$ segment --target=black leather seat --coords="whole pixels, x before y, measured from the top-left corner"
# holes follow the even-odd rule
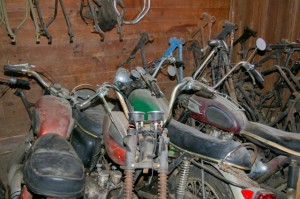
[[[202,158],[216,162],[216,163],[225,158],[227,154],[236,149],[241,143],[230,140],[220,140],[214,137],[205,134],[191,127],[174,120],[172,120],[167,127],[168,129],[168,135],[172,144],[181,149],[190,152],[198,154]],[[245,147],[241,147],[233,153],[228,157],[227,157],[225,162],[237,167],[244,169],[250,169],[252,165],[251,158],[250,154]]]
[[[24,180],[26,185],[29,190],[36,194],[53,197],[66,198],[82,196],[84,189],[84,171],[83,164],[70,144],[62,137],[60,135],[51,133],[43,136],[38,139],[31,148],[26,158],[24,168]]]
[[[240,135],[245,137],[250,140],[263,146],[271,148],[277,151],[277,153],[284,155],[287,155],[300,156],[300,132],[298,133],[292,133],[273,128],[269,126],[263,124],[252,122],[250,122],[245,125],[243,129],[241,130]]]

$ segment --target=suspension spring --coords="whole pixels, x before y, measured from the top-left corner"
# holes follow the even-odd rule
[[[162,170],[159,174],[159,181],[158,184],[159,182],[158,186],[159,188],[158,193],[158,199],[166,199],[167,197],[167,172],[163,171]]]
[[[176,193],[177,197],[175,198],[182,199],[184,198],[184,195],[185,191],[188,178],[190,166],[191,163],[189,162],[191,161],[185,160],[181,163],[181,169],[179,178],[179,182],[177,187],[177,191]]]
[[[125,174],[124,191],[123,198],[126,199],[132,199],[133,197],[133,192],[134,180],[133,178],[134,174],[134,170],[125,169],[127,170],[125,170]]]

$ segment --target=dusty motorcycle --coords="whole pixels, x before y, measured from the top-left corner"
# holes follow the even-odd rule
[[[102,134],[102,120],[94,120],[90,128],[86,121],[91,122],[92,115],[90,110],[86,111],[83,106],[90,100],[85,101],[94,91],[89,88],[81,88],[80,86],[70,92],[66,89],[57,84],[48,83],[35,69],[33,65],[26,64],[4,65],[4,71],[9,74],[16,74],[34,78],[45,90],[45,94],[34,104],[29,102],[21,90],[18,94],[21,98],[32,121],[31,129],[12,154],[11,159],[8,165],[8,187],[10,198],[43,198],[47,197],[64,198],[115,198],[123,186],[122,173],[114,167],[111,169],[110,163],[101,147],[103,143]],[[99,107],[92,108],[99,112]],[[97,116],[104,112],[103,108]],[[91,102],[90,106],[97,106]],[[80,110],[75,108],[80,106]],[[101,104],[100,109],[104,107]]]
[[[114,89],[119,97],[121,108],[105,108],[108,113],[103,122],[103,140],[106,152],[117,168],[125,173],[123,188],[119,190],[125,199],[135,196],[142,198],[166,198],[168,193],[168,198],[192,198],[196,197],[219,198],[243,198],[243,194],[249,190],[255,196],[264,198],[273,197],[272,193],[258,188],[257,184],[248,178],[244,171],[252,167],[253,158],[247,149],[247,144],[241,144],[233,140],[221,141],[216,138],[208,136],[190,127],[171,119],[172,108],[179,91],[201,91],[207,89],[192,79],[185,80],[174,89],[170,102],[166,100],[157,83],[155,77],[160,69],[166,62],[175,64],[172,52],[174,48],[159,60],[150,74],[142,68],[138,67],[130,72],[123,68],[119,68],[116,73],[114,84],[104,84],[97,90],[96,94],[77,106],[82,107],[88,106],[97,95],[107,104],[104,97],[108,88]],[[222,170],[221,167],[226,167],[227,171]],[[102,166],[101,171],[106,171]]]
[[[286,193],[284,197],[281,193],[277,193],[277,197],[290,198],[295,198],[298,177],[300,148],[299,149],[300,138],[299,134],[291,133],[272,128],[266,125],[248,121],[243,108],[230,100],[228,96],[222,93],[217,92],[216,88],[223,83],[228,76],[239,66],[246,68],[253,78],[262,81],[262,77],[249,62],[243,61],[238,63],[214,86],[210,86],[199,79],[199,84],[207,89],[202,92],[182,92],[177,99],[177,105],[175,110],[177,111],[177,120],[191,126],[205,134],[223,141],[234,140],[240,141],[241,143],[248,142],[255,144],[257,149],[255,152],[257,156],[256,160],[251,170],[247,175],[263,187],[266,187]],[[216,49],[214,47],[211,52],[206,58],[201,65],[193,74],[193,79],[196,79],[203,71],[208,61]],[[179,138],[176,144],[181,145],[183,141]],[[218,43],[218,41],[213,42]]]
[[[170,102],[166,101],[153,77],[142,68],[138,67],[130,72],[123,68],[119,68],[115,76],[115,84],[104,83],[97,91],[95,95],[77,106],[86,106],[97,95],[106,103],[105,96],[109,88],[119,93],[121,108],[113,109],[107,108],[108,115],[104,118],[103,127],[103,140],[106,152],[117,168],[124,173],[124,181],[117,195],[122,194],[123,198],[187,198],[199,197],[216,198],[242,198],[244,189],[256,187],[255,191],[259,190],[259,195],[269,196],[273,194],[258,188],[245,174],[243,169],[250,169],[253,160],[245,146],[236,141],[221,141],[199,133],[193,128],[171,119],[172,108],[176,97],[176,93],[180,90],[201,90],[196,81],[183,81],[174,90]],[[220,170],[220,162],[240,174],[236,175]],[[181,145],[173,144],[179,139],[185,139]],[[102,167],[101,172],[110,173]],[[124,95],[127,90],[131,91]]]
[[[68,140],[72,131],[74,122],[72,115],[72,109],[69,101],[71,96],[67,90],[57,85],[48,84],[37,72],[33,70],[33,66],[28,64],[19,64],[17,65],[8,65],[4,66],[4,72],[12,74],[16,74],[27,76],[31,76],[36,79],[39,84],[45,89],[46,94],[39,98],[37,102],[34,104],[28,102],[23,92],[19,90],[18,93],[24,103],[32,122],[31,128],[28,133],[12,154],[8,167],[8,185],[10,198],[30,198],[40,196],[72,198],[82,196],[85,184],[85,176],[83,164]]]

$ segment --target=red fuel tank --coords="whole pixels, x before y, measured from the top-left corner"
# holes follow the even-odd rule
[[[34,130],[38,137],[42,136],[48,133],[55,133],[60,135],[64,137],[68,137],[73,126],[72,111],[71,107],[68,101],[64,99],[55,96],[47,95],[40,98],[35,105],[33,124]]]
[[[191,111],[190,116],[195,119],[201,122],[206,123],[226,131],[234,133],[238,133],[248,120],[247,119],[243,109],[232,102],[228,99],[221,95],[217,94],[212,98],[207,98],[194,95],[189,99],[188,105],[188,109]]]

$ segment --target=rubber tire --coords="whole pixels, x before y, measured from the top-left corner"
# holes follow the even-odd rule
[[[1,180],[0,178],[0,199],[5,199],[6,198],[6,194],[5,196],[6,193],[6,190],[4,185],[2,181]]]
[[[210,174],[206,172],[204,174],[205,184],[211,187],[212,189],[215,193],[218,199],[234,199],[234,197],[229,186],[225,183],[221,181],[215,177]],[[201,177],[202,171],[198,167],[192,166],[191,166],[189,171],[189,175],[188,180],[187,187],[189,186],[189,182],[192,178],[196,179],[195,178],[200,182],[201,182]],[[212,170],[219,173],[214,167],[206,165],[208,167]],[[212,197],[206,196],[206,198],[210,198]],[[197,198],[199,197],[198,195]]]

